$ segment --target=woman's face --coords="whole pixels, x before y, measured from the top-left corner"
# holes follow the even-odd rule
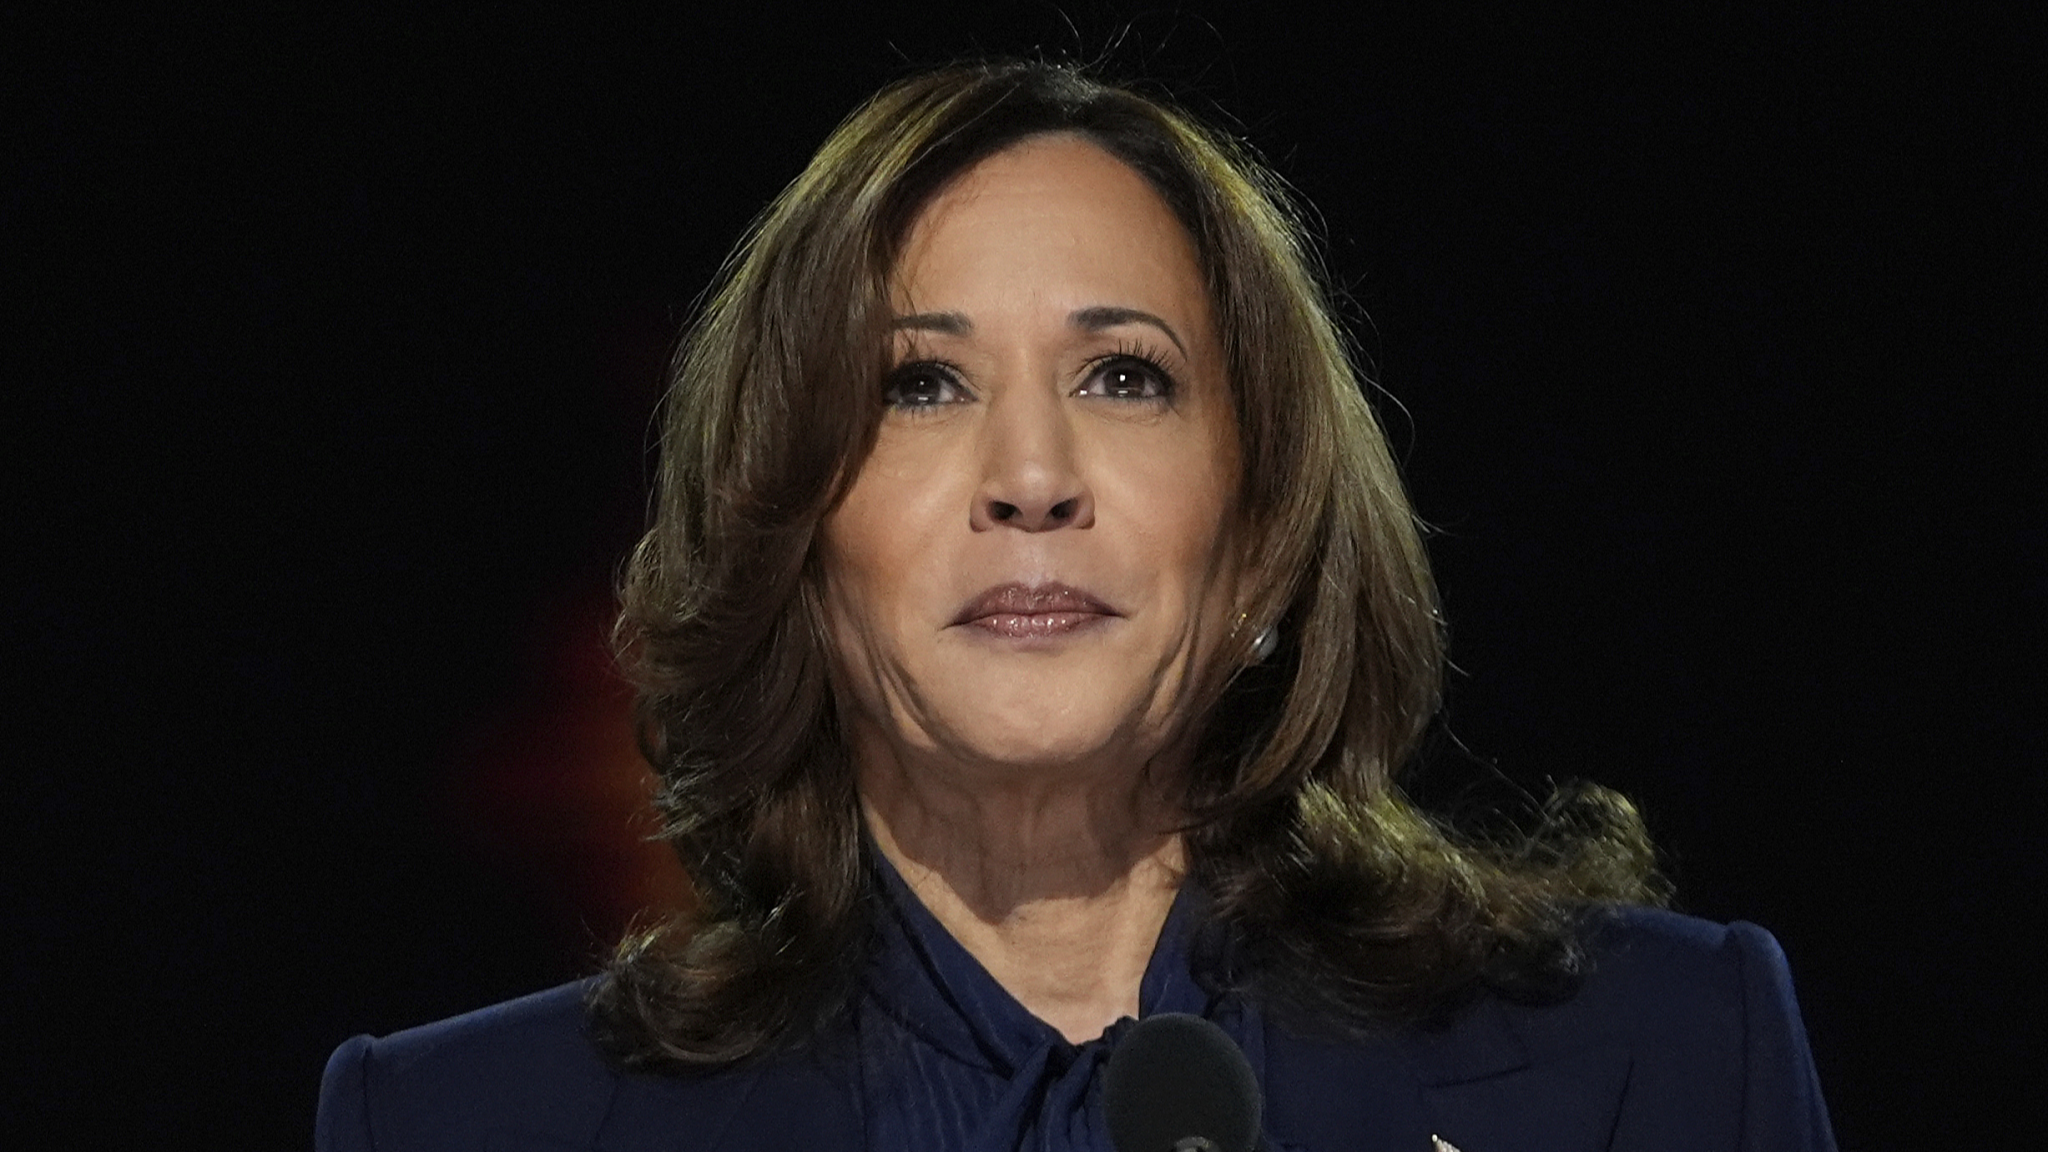
[[[1238,562],[1230,534],[1240,470],[1233,407],[1211,308],[1190,236],[1143,177],[1076,135],[1034,137],[977,164],[940,193],[914,222],[892,282],[896,319],[894,362],[876,445],[822,533],[829,625],[864,747],[879,737],[901,758],[937,755],[987,768],[1088,771],[1148,761],[1181,730],[1184,691],[1232,627]]]

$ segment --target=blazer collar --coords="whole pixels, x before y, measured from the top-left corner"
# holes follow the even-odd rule
[[[1268,1094],[1275,1119],[1296,1118],[1274,1130],[1284,1145],[1363,1152],[1431,1152],[1433,1135],[1466,1152],[1598,1152],[1608,1146],[1630,1071],[1630,1056],[1619,1046],[1596,1046],[1537,1059],[1501,1002],[1488,997],[1471,1005],[1443,1029],[1413,1030],[1364,1041],[1306,1041],[1268,1022],[1266,1044]],[[854,1152],[864,1133],[849,1086],[830,1073],[831,1054],[794,1053],[699,1077],[623,1075],[595,1145],[597,1152],[774,1152],[795,1147],[814,1152]]]
[[[629,1075],[620,1078],[610,1110],[595,1140],[595,1152],[784,1152],[795,1147],[814,1152],[858,1152],[863,1140],[863,1126],[854,1110],[849,1087],[828,1073],[826,1062],[809,1053],[793,1053],[697,1077]]]
[[[1406,1030],[1363,1041],[1309,1041],[1268,1026],[1269,1097],[1284,1123],[1274,1129],[1281,1142],[1311,1149],[1356,1149],[1362,1152],[1431,1152],[1434,1136],[1465,1152],[1598,1152],[1608,1147],[1631,1062],[1620,1048],[1596,1047],[1557,1057],[1536,1058],[1505,1007],[1490,996],[1467,1007],[1446,1028]]]
[[[1431,1087],[1478,1081],[1527,1069],[1532,1062],[1527,1046],[1498,1000],[1489,996],[1470,1003],[1445,1026],[1410,1029],[1402,1035],[1401,1044],[1420,1084]]]
[[[1608,1148],[1632,1063],[1625,1048],[1601,1046],[1535,1059],[1507,1009],[1497,998],[1486,997],[1468,1008],[1449,1029],[1411,1032],[1405,1044],[1419,1083],[1421,1100],[1429,1118],[1432,1133],[1463,1152],[1499,1152],[1510,1149],[1550,1152],[1595,1152]]]

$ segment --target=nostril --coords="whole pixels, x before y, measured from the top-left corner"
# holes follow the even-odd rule
[[[991,505],[991,517],[998,521],[1007,521],[1018,515],[1019,509],[1016,505],[1001,501],[993,501]]]
[[[1074,515],[1076,502],[1073,498],[1054,504],[1049,511],[1049,518],[1055,521],[1063,521]]]

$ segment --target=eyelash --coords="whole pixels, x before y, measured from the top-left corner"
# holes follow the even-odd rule
[[[1104,395],[1100,398],[1133,403],[1162,404],[1170,402],[1179,390],[1178,380],[1163,364],[1164,356],[1140,342],[1121,342],[1114,351],[1089,361],[1085,369],[1082,388],[1087,389],[1104,373],[1121,365],[1152,377],[1158,389],[1156,396]],[[966,392],[959,366],[942,360],[918,359],[899,366],[886,376],[883,393],[884,403],[893,409],[921,416],[957,400],[943,400],[927,403],[909,403],[903,393],[904,387],[920,377],[937,377],[940,387]]]
[[[948,362],[932,359],[919,359],[900,365],[889,373],[884,381],[883,400],[888,407],[917,416],[927,415],[953,400],[930,403],[908,403],[902,393],[904,386],[921,377],[936,377],[940,386],[966,392],[958,367]]]
[[[1103,373],[1119,365],[1135,367],[1156,379],[1158,394],[1154,396],[1137,396],[1103,397],[1131,402],[1164,404],[1172,401],[1179,389],[1179,381],[1165,366],[1165,356],[1140,342],[1120,342],[1115,351],[1090,362],[1085,379],[1090,384]]]

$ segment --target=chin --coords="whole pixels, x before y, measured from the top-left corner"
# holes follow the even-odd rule
[[[1111,749],[1106,742],[1086,740],[1045,740],[1038,734],[1008,733],[969,742],[966,749],[976,760],[1013,769],[1019,772],[1054,773],[1100,758]]]
[[[973,759],[1025,771],[1057,772],[1070,767],[1104,763],[1138,765],[1158,750],[1159,741],[1150,739],[1131,711],[1095,708],[1040,707],[994,714],[984,712],[949,732],[958,750]]]

